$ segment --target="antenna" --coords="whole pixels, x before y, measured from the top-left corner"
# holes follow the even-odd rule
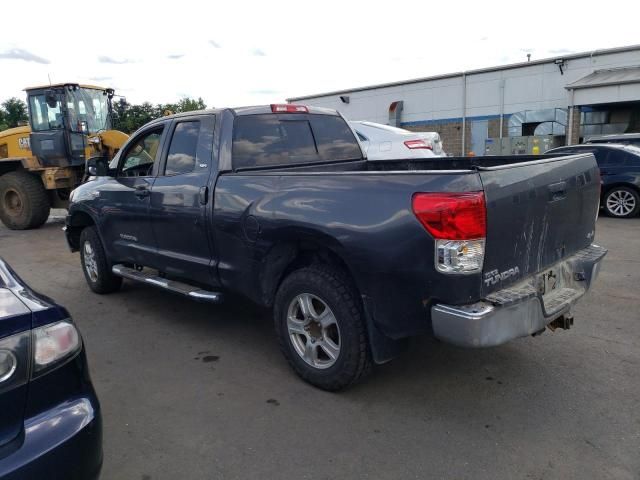
[[[530,62],[531,58],[531,53],[527,53],[527,61]]]
[[[49,73],[47,74],[50,86],[52,85],[50,74]]]

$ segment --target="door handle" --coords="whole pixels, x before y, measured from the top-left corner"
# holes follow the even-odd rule
[[[148,186],[145,184],[139,184],[135,186],[135,190],[134,193],[138,198],[144,198],[150,195],[150,191],[148,190]]]
[[[208,201],[208,186],[204,186],[200,188],[199,193],[199,201],[201,205],[206,205]]]
[[[548,187],[550,194],[550,201],[554,201],[564,199],[566,196],[567,192],[566,190],[567,184],[564,180],[550,185]]]

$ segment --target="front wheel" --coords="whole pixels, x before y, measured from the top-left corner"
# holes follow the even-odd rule
[[[87,227],[81,232],[80,239],[80,253],[83,272],[88,285],[93,292],[101,294],[110,293],[118,290],[121,286],[122,282],[122,278],[113,274],[110,268],[110,265],[95,227]]]
[[[605,209],[608,215],[620,218],[628,218],[637,215],[640,208],[640,196],[637,191],[628,187],[621,186],[612,188],[605,196],[604,203]]]
[[[0,220],[9,228],[15,230],[21,230],[37,228],[45,223],[50,213],[50,203],[42,181],[36,176],[24,171],[13,171],[0,176]]]
[[[335,391],[348,387],[363,378],[371,369],[371,357],[368,344],[362,308],[357,293],[342,273],[336,269],[322,266],[311,266],[292,272],[282,283],[276,295],[274,310],[275,327],[282,352],[294,370],[302,379],[324,390]]]

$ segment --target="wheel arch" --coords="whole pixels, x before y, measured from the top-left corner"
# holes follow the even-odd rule
[[[313,239],[303,238],[293,238],[277,243],[266,256],[260,272],[261,301],[267,306],[272,306],[278,288],[287,275],[296,270],[314,264],[319,264],[333,267],[339,269],[352,284],[359,296],[361,292],[352,269],[339,253],[339,245],[331,239],[326,239],[321,236],[317,236]]]
[[[78,251],[80,242],[80,237],[83,230],[87,227],[96,225],[96,222],[90,214],[82,210],[78,210],[71,213],[66,225],[66,232],[69,244],[73,252],[74,251]]]
[[[12,159],[10,160],[6,159],[2,159],[0,162],[0,176],[4,175],[4,174],[20,170],[26,170],[24,163],[19,159]]]
[[[640,196],[640,186],[636,185],[635,183],[623,181],[616,181],[609,184],[603,186],[602,196],[603,200],[608,193],[615,188],[620,187],[626,187],[631,189],[635,191]]]

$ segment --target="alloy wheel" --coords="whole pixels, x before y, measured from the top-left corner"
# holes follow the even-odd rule
[[[307,293],[303,293],[296,296],[289,305],[287,316],[287,326],[290,340],[297,354],[308,364],[315,368],[322,369],[328,368],[335,364],[340,354],[341,343],[339,326],[335,316],[327,304],[317,296]]]
[[[97,282],[98,278],[98,269],[96,257],[95,253],[92,246],[90,242],[86,241],[83,246],[83,252],[84,266],[87,273],[92,282]]]
[[[636,207],[636,200],[633,194],[625,190],[615,190],[607,196],[606,205],[608,210],[613,214],[617,216],[625,216],[630,214]]]

